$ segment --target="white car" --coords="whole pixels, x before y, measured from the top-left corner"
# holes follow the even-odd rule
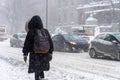
[[[13,34],[10,38],[10,46],[13,47],[18,47],[22,48],[24,44],[24,43],[27,33],[17,33]]]

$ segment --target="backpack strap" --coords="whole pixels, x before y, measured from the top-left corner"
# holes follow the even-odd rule
[[[42,35],[46,36],[44,37],[48,37],[48,35],[47,30],[43,28],[42,30],[41,28]]]

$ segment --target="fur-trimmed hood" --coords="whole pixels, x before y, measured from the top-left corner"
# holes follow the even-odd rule
[[[36,15],[32,17],[28,24],[28,28],[29,30],[38,29],[42,29],[43,28],[43,24],[41,18],[37,15]]]

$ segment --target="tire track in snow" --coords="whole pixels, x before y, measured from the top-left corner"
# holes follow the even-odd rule
[[[54,59],[53,65],[54,64],[56,64],[62,67],[68,66],[68,68],[75,69],[73,70],[85,72],[89,73],[96,74],[102,77],[103,76],[110,77],[108,78],[113,78],[119,80],[120,80],[120,75],[119,77],[120,71],[119,72],[120,68],[118,68],[119,67],[120,63],[119,62],[111,61],[113,62],[115,64],[119,64],[117,66],[119,66],[117,68],[116,67],[116,65],[112,65],[111,63],[112,66],[109,67],[110,64],[108,63],[112,62],[110,61],[105,60],[101,60],[99,61],[98,59],[98,64],[96,64],[97,62],[97,60],[94,64],[95,59],[91,59],[92,58],[88,59],[82,59],[84,58],[80,59],[72,59],[74,58],[73,55],[71,60],[69,59],[68,61],[67,59],[62,62],[59,60],[64,59],[66,58],[62,58],[61,59],[60,54],[56,54],[59,56],[55,59],[59,59],[55,61]],[[67,58],[71,58],[71,55],[70,57],[66,54],[64,54],[68,56],[63,56]],[[106,62],[107,65],[102,64],[104,62],[102,61]],[[118,69],[116,71],[115,68]],[[75,63],[73,64],[70,63]],[[93,60],[93,62],[91,61]],[[62,53],[61,54],[62,56]]]
[[[107,74],[99,74],[96,72],[91,71],[82,69],[76,69],[72,67],[66,65],[65,67],[65,65],[61,66],[61,64],[57,65],[59,64],[55,65],[53,65],[56,70],[58,70],[58,72],[63,73],[63,75],[67,75],[65,74],[69,75],[67,76],[72,75],[71,77],[74,77],[72,78],[76,77],[79,79],[71,79],[74,80],[82,80],[80,79],[85,80],[120,80],[120,78],[115,77]],[[95,78],[92,77],[97,77]],[[61,72],[61,71],[62,71],[63,72]],[[65,72],[66,73],[64,73],[64,72]],[[89,75],[89,76],[88,77],[88,75]],[[98,78],[100,79],[97,79]]]

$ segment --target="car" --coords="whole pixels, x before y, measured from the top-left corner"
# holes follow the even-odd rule
[[[17,47],[22,48],[24,44],[24,43],[27,33],[17,33],[13,34],[10,38],[10,46],[13,47]]]
[[[81,37],[77,36],[79,35],[73,34],[58,34],[52,37],[54,48],[55,51],[69,52],[79,52],[83,51],[87,52],[89,47],[89,46],[88,42]]]
[[[89,54],[91,58],[106,57],[108,57],[114,59],[120,60],[120,32],[105,32],[107,33],[102,33],[97,35],[91,42],[89,48]]]
[[[0,41],[3,41],[8,39],[8,35],[6,33],[2,33],[2,35],[0,32]]]
[[[8,37],[7,26],[5,25],[0,25],[0,41],[3,41],[8,39]]]

